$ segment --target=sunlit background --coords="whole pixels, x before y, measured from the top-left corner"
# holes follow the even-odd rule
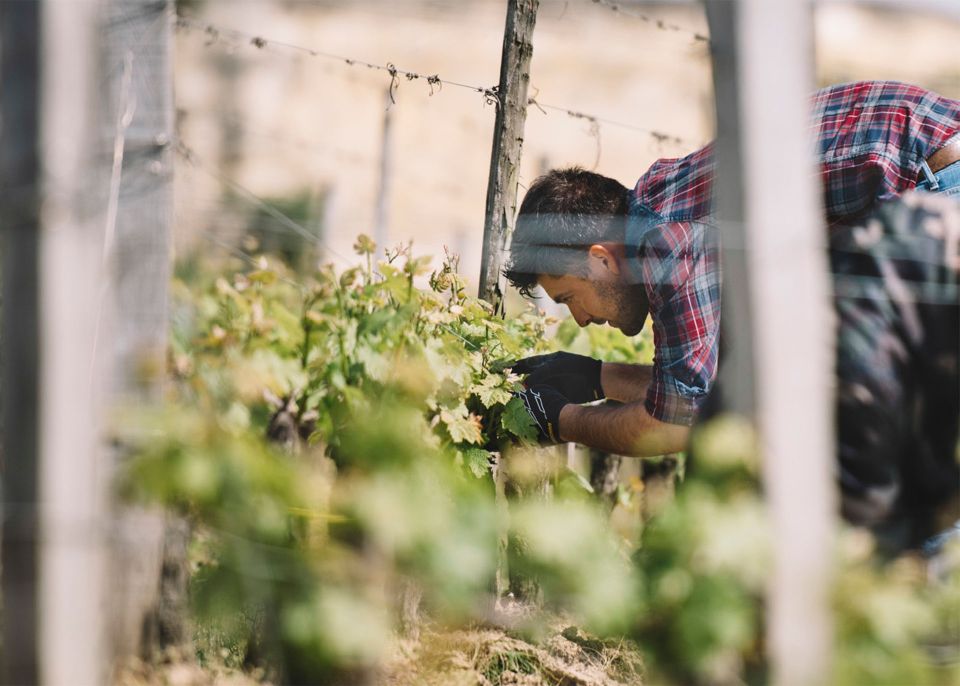
[[[471,281],[477,278],[494,115],[481,93],[450,85],[441,87],[399,76],[390,102],[390,74],[333,59],[338,56],[480,87],[497,84],[504,17],[502,3],[489,0],[322,1],[206,0],[181,4],[180,13],[197,21],[178,30],[175,92],[179,133],[203,165],[178,166],[176,240],[179,252],[218,250],[216,240],[232,243],[244,235],[254,216],[263,230],[285,231],[274,217],[263,223],[263,209],[230,181],[273,203],[315,234],[329,259],[344,261],[358,232],[383,235],[388,245],[410,241],[424,254],[442,254],[444,245],[462,255],[462,271]],[[710,140],[714,134],[712,81],[708,45],[696,37],[707,33],[703,10],[695,5],[615,5],[583,0],[544,0],[537,19],[530,91],[537,101],[587,115],[583,118],[533,105],[528,112],[520,188],[553,166],[580,165],[632,185],[657,158],[683,156]],[[912,82],[953,97],[960,97],[960,64],[945,47],[960,45],[960,25],[922,13],[830,4],[816,10],[817,85],[864,79],[891,79]],[[385,142],[384,118],[390,121]]]

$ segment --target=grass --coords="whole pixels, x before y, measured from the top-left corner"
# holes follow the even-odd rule
[[[499,686],[502,681],[502,677],[505,672],[524,674],[535,674],[543,668],[539,659],[533,654],[515,650],[507,650],[491,655],[482,673],[494,686]]]

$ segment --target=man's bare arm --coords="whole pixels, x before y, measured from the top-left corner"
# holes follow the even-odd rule
[[[641,401],[646,397],[647,389],[652,379],[652,373],[653,367],[649,365],[603,362],[601,369],[601,385],[606,398],[625,403]]]
[[[680,451],[685,449],[689,435],[689,427],[662,422],[650,416],[641,401],[615,407],[567,405],[561,410],[559,418],[560,436],[563,441],[576,442],[609,453],[641,457],[661,455]]]

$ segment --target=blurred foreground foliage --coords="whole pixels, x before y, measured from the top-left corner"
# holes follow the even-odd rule
[[[238,662],[273,664],[278,677],[290,683],[334,683],[364,678],[376,670],[403,615],[404,589],[413,584],[431,621],[453,626],[492,618],[499,531],[523,541],[523,558],[515,568],[536,570],[547,605],[573,612],[586,627],[603,632],[628,625],[636,581],[630,562],[577,478],[556,465],[541,473],[573,501],[533,499],[510,508],[509,525],[494,498],[490,454],[505,451],[538,452],[533,424],[513,392],[519,382],[502,364],[544,347],[544,319],[533,310],[504,320],[494,316],[486,303],[467,296],[453,257],[431,272],[427,260],[398,249],[374,266],[372,242],[361,236],[355,247],[363,265],[338,272],[327,266],[305,280],[266,258],[232,277],[214,276],[206,288],[175,282],[171,407],[160,416],[125,418],[123,440],[137,450],[123,485],[136,500],[160,503],[189,517],[206,543],[191,585],[202,633],[229,650],[243,646]]]
[[[363,266],[337,271],[327,266],[305,279],[266,258],[230,276],[212,275],[206,284],[174,282],[172,361],[174,381],[165,413],[124,418],[121,439],[136,450],[122,485],[130,498],[164,505],[188,517],[196,531],[192,587],[200,660],[226,655],[240,667],[265,667],[274,680],[295,683],[375,683],[392,642],[420,606],[436,632],[495,619],[498,539],[510,536],[510,573],[536,579],[543,606],[604,637],[635,639],[645,654],[646,683],[719,684],[764,683],[768,680],[762,637],[762,594],[769,573],[768,540],[752,431],[734,418],[720,418],[696,433],[696,462],[671,505],[645,527],[642,545],[636,552],[612,533],[605,510],[592,498],[587,484],[530,442],[536,435],[525,412],[510,394],[518,385],[503,363],[545,349],[545,320],[532,310],[501,320],[481,301],[468,297],[452,257],[431,272],[428,260],[397,249],[375,266],[373,243],[361,236],[355,247]],[[839,548],[835,684],[935,684],[958,678],[956,650],[948,650],[960,631],[960,582],[928,584],[917,561],[878,564],[864,532],[846,532]],[[632,360],[652,354],[648,344],[638,350],[605,329],[576,330],[565,324],[556,335],[563,346],[610,360]],[[495,498],[490,454],[507,453],[507,464],[550,485],[512,503],[508,514]],[[537,634],[536,614],[516,620],[516,632]]]

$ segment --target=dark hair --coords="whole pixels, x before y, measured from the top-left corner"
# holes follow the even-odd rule
[[[510,249],[508,264],[503,274],[526,297],[530,297],[540,274],[556,275],[585,274],[586,252],[591,245],[602,242],[622,242],[629,205],[629,190],[616,180],[576,167],[553,170],[535,180],[528,190],[520,207]]]

